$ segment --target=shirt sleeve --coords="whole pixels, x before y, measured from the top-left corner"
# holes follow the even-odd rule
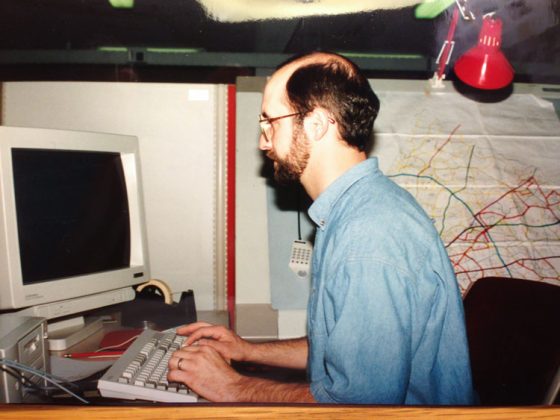
[[[311,391],[317,401],[327,403],[341,403],[402,404],[405,400],[411,362],[411,309],[412,301],[407,283],[411,276],[384,261],[363,258],[346,262],[324,288],[325,315],[329,330],[324,357],[326,375],[311,384]]]

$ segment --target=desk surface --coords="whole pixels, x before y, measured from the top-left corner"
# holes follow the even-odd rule
[[[305,405],[278,406],[274,405],[202,405],[196,404],[184,406],[127,406],[123,407],[109,406],[80,406],[26,405],[0,405],[0,419],[45,419],[78,418],[82,420],[95,419],[108,419],[137,420],[163,418],[170,420],[179,419],[218,419],[222,418],[233,419],[315,419],[351,419],[378,418],[401,419],[432,418],[436,417],[445,418],[455,416],[465,419],[479,418],[488,419],[560,419],[560,406],[548,407],[514,407],[480,408],[387,407]]]

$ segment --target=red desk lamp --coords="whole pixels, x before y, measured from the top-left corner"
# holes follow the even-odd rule
[[[500,48],[502,35],[502,21],[485,15],[482,22],[482,27],[479,36],[478,44],[469,50],[455,62],[454,70],[457,77],[465,83],[473,87],[481,89],[500,89],[510,84],[513,79],[514,72],[512,67],[503,53]]]
[[[494,18],[490,14],[483,16],[482,25],[477,45],[469,50],[455,62],[454,68],[456,76],[466,84],[479,89],[491,90],[503,88],[512,82],[514,73],[513,69],[500,48],[502,36],[502,21]],[[439,66],[431,80],[433,88],[441,88],[445,85],[441,82],[445,77],[445,69],[450,60],[455,42],[453,41],[460,13],[464,21],[475,21],[475,17],[468,7],[468,0],[455,0],[456,6],[453,12],[452,18],[447,37],[437,58],[436,62]],[[441,6],[445,6],[449,3],[435,0],[424,0],[423,5],[427,6],[437,3]]]

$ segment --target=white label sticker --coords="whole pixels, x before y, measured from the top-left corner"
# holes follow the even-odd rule
[[[209,90],[207,89],[189,89],[188,94],[188,100],[191,101],[208,101],[209,99]]]

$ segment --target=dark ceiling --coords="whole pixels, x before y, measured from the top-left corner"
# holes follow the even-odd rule
[[[116,79],[124,80],[181,79],[229,81],[237,75],[265,73],[291,54],[318,49],[348,53],[373,76],[390,77],[428,77],[435,69],[435,60],[448,29],[454,4],[434,19],[416,19],[414,7],[327,17],[312,17],[239,23],[222,23],[209,19],[197,0],[136,0],[132,9],[116,9],[106,0],[0,0],[0,79],[5,80],[38,79]],[[477,17],[492,11],[504,21],[503,49],[516,71],[516,81],[560,83],[560,0],[470,0],[469,6]],[[477,41],[481,18],[471,23],[460,19],[455,36],[456,43],[450,64]]]

